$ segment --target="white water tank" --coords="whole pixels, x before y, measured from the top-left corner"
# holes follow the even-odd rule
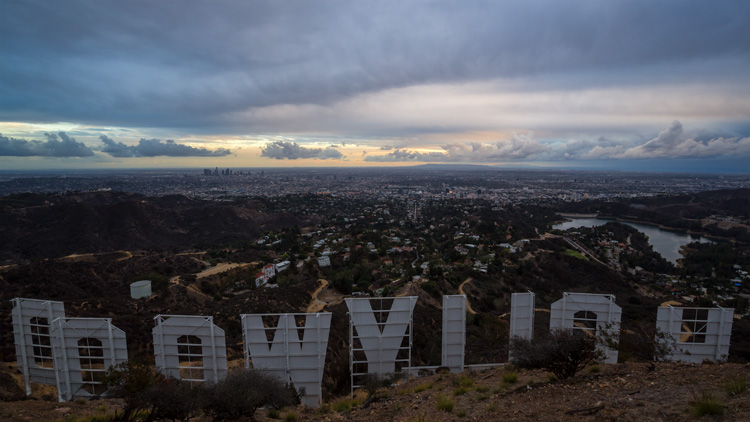
[[[130,285],[131,295],[132,298],[137,299],[151,296],[151,280],[141,280],[135,282]]]

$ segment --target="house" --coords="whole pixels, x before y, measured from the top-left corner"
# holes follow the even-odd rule
[[[326,267],[331,265],[330,257],[328,255],[324,255],[317,258],[318,266],[321,267]]]

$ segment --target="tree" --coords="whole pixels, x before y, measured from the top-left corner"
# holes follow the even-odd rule
[[[128,422],[134,420],[139,412],[148,408],[148,404],[144,397],[143,392],[152,387],[156,383],[157,374],[153,367],[140,363],[132,361],[127,361],[115,366],[110,367],[105,374],[104,382],[112,396],[122,398],[124,401],[123,414],[115,414],[114,421]]]
[[[512,362],[521,368],[532,369],[546,369],[562,380],[572,377],[591,362],[600,357],[600,353],[596,350],[596,338],[581,330],[572,330],[560,330],[552,331],[542,337],[529,340],[519,337],[513,337],[511,341],[510,350],[513,357]]]
[[[653,372],[656,368],[656,363],[668,360],[669,358],[677,348],[675,339],[652,324],[636,323],[636,325],[630,329],[616,332],[606,329],[600,331],[600,340],[608,347],[612,349],[619,349],[623,356],[630,356],[640,361],[649,362],[649,370]]]

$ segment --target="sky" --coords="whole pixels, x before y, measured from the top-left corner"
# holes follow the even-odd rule
[[[0,170],[219,167],[393,166],[432,163],[484,164],[511,167],[750,173],[750,1],[575,1],[301,1],[41,1],[3,2],[0,18]]]

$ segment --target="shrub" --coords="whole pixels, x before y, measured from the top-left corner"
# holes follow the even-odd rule
[[[425,383],[415,386],[413,392],[415,393],[419,393],[427,390],[432,388],[433,387],[433,383]]]
[[[514,337],[511,342],[511,352],[514,364],[522,368],[533,369],[544,369],[551,372],[560,379],[567,379],[594,360],[599,357],[596,347],[596,339],[581,330],[558,330],[553,331],[542,337],[529,340],[518,337]]]
[[[594,373],[599,373],[601,370],[601,368],[599,364],[596,364],[592,365],[588,368],[588,372],[593,374]]]
[[[237,419],[244,417],[252,418],[256,410],[262,406],[269,406],[276,409],[296,403],[296,396],[293,390],[273,376],[259,371],[246,369],[228,374],[226,378],[214,385],[206,388],[206,402],[203,410],[209,415],[213,416],[214,420]]]
[[[510,384],[517,382],[518,378],[518,373],[516,372],[508,372],[503,375],[502,379],[503,383]]]
[[[723,384],[724,391],[728,394],[733,396],[741,393],[747,390],[747,380],[742,376],[738,376],[729,380]]]
[[[112,420],[116,421],[129,422],[133,420],[137,417],[139,412],[149,408],[144,392],[150,389],[156,383],[157,375],[153,367],[133,361],[128,361],[118,365],[110,367],[105,374],[104,383],[108,388],[109,392],[112,396],[122,398],[124,402],[123,413],[116,413]]]
[[[472,378],[466,375],[462,375],[457,378],[454,378],[452,382],[453,385],[459,387],[471,387],[475,384]]]
[[[455,402],[446,396],[442,395],[440,395],[437,400],[437,404],[436,405],[438,410],[443,411],[449,413],[453,411],[455,404]]]
[[[150,387],[142,392],[142,400],[150,407],[151,411],[150,420],[175,420],[186,421],[197,414],[203,405],[203,400],[205,396],[203,385],[195,385],[191,386],[190,383],[173,378],[157,377],[156,382]]]
[[[463,395],[470,391],[471,391],[471,389],[466,387],[457,387],[457,388],[453,390],[452,394],[455,396]]]
[[[285,422],[292,422],[297,420],[297,418],[296,414],[292,412],[289,412],[285,414],[284,419]]]
[[[675,339],[658,328],[653,324],[638,323],[630,329],[615,331],[609,330],[609,325],[599,333],[599,341],[611,349],[619,349],[622,356],[635,358],[636,360],[649,362],[649,370],[653,371],[656,367],[656,363],[667,360],[674,352],[677,348]]]
[[[703,392],[700,397],[694,395],[694,400],[689,403],[690,410],[695,416],[700,417],[707,415],[723,415],[725,412],[725,408],[722,402],[715,398],[712,394]]]

